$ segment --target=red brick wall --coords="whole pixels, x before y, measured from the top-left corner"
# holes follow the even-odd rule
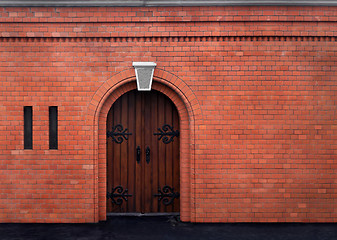
[[[155,85],[187,111],[182,119],[188,138],[182,148],[182,180],[188,192],[183,198],[182,218],[186,221],[204,222],[337,222],[337,63],[337,7],[173,7],[161,8],[0,8],[0,222],[91,222],[105,219],[104,196],[105,192],[104,153],[105,146],[98,134],[102,130],[98,111],[106,109],[116,96],[132,86],[122,82],[128,77],[133,77],[132,61],[152,61],[157,63]],[[48,150],[48,106],[59,106],[59,150]],[[23,150],[23,106],[33,106],[33,150]],[[120,84],[114,91],[109,92],[109,84]],[[103,96],[111,93],[110,101]]]

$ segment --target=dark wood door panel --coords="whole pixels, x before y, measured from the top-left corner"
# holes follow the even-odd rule
[[[156,212],[179,212],[179,199],[173,199],[172,204],[164,205],[173,198],[167,195],[172,195],[171,191],[165,192],[165,190],[171,189],[175,192],[179,192],[179,175],[174,176],[173,172],[179,172],[179,138],[173,137],[170,143],[171,136],[166,134],[171,134],[171,128],[175,130],[179,130],[179,117],[176,109],[172,102],[164,95],[159,94],[157,97],[158,106],[157,107],[157,122],[152,126],[154,131],[150,134],[156,138],[152,138],[156,142],[157,158],[155,162],[159,165],[156,170],[158,173],[152,177],[153,181],[153,185],[152,188],[155,192],[156,197],[152,199],[153,206],[158,206],[153,210]],[[153,135],[162,133],[164,135]],[[173,178],[177,178],[175,182]]]
[[[115,195],[114,199],[108,199],[107,204],[108,212],[122,212],[137,211],[136,207],[138,204],[140,210],[140,203],[137,204],[137,195],[141,193],[136,191],[136,180],[141,178],[141,173],[137,171],[135,163],[136,135],[141,135],[141,133],[137,133],[137,131],[141,131],[141,127],[136,126],[137,121],[134,120],[136,113],[136,107],[134,107],[136,100],[134,94],[127,93],[116,101],[110,110],[107,119],[107,130],[115,137],[107,137],[107,184],[108,192]],[[117,199],[121,200],[116,204]],[[112,192],[114,188],[116,192]]]
[[[168,190],[174,189],[174,193],[179,192],[179,136],[173,136],[173,141],[166,142],[172,138],[171,132],[179,130],[179,118],[177,110],[171,101],[164,95],[156,91],[146,92],[131,91],[120,97],[113,105],[108,113],[107,122],[107,129],[108,133],[107,142],[107,190],[110,194],[107,200],[107,212],[140,212],[144,213],[155,212],[179,212],[179,199]],[[139,164],[137,161],[137,146],[140,150]],[[110,135],[116,134],[115,139]],[[117,199],[121,200],[117,203]],[[170,205],[166,205],[169,201]]]

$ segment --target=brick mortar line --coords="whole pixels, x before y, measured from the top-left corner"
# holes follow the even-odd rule
[[[190,36],[192,37],[184,36],[173,36],[167,37],[159,36],[157,37],[0,37],[0,42],[41,42],[39,41],[48,42],[84,42],[82,41],[89,42],[89,41],[96,42],[138,42],[210,42],[217,41],[215,42],[233,41],[237,42],[246,41],[277,41],[281,42],[294,41],[315,41],[313,42],[328,41],[335,42],[337,38],[336,36],[208,36]]]
[[[133,24],[138,23],[142,24],[147,23],[151,24],[156,23],[183,23],[181,24],[188,23],[243,23],[247,22],[252,23],[298,23],[304,22],[306,23],[310,22],[315,23],[333,23],[337,22],[337,17],[332,17],[335,19],[329,20],[269,20],[221,20],[217,21],[211,20],[187,20],[167,21],[163,20],[151,21],[146,21],[142,20],[140,21],[135,20],[133,21],[6,21],[0,20],[0,24],[9,24],[13,23],[18,24],[70,24],[102,24],[106,23],[113,24],[122,24],[120,23]],[[74,18],[69,18],[72,19]]]

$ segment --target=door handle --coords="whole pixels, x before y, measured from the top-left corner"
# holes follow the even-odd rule
[[[150,159],[150,149],[147,145],[146,150],[146,161],[149,165]]]
[[[141,151],[140,146],[137,146],[136,151],[136,156],[137,154],[136,159],[136,160],[138,164],[140,163],[141,155]]]

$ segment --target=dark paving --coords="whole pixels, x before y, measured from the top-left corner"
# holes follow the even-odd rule
[[[233,240],[286,240],[290,239],[299,240],[337,240],[337,224],[331,223],[326,224],[274,223],[252,223],[222,224],[186,223],[179,222],[176,217],[109,217],[108,221],[104,222],[89,224],[0,224],[0,240],[15,239],[32,239],[36,240],[45,239],[51,240],[58,239],[66,240],[71,239],[87,240],[91,239],[100,240],[116,239],[127,240],[154,240],[199,239],[224,240],[228,239]]]

